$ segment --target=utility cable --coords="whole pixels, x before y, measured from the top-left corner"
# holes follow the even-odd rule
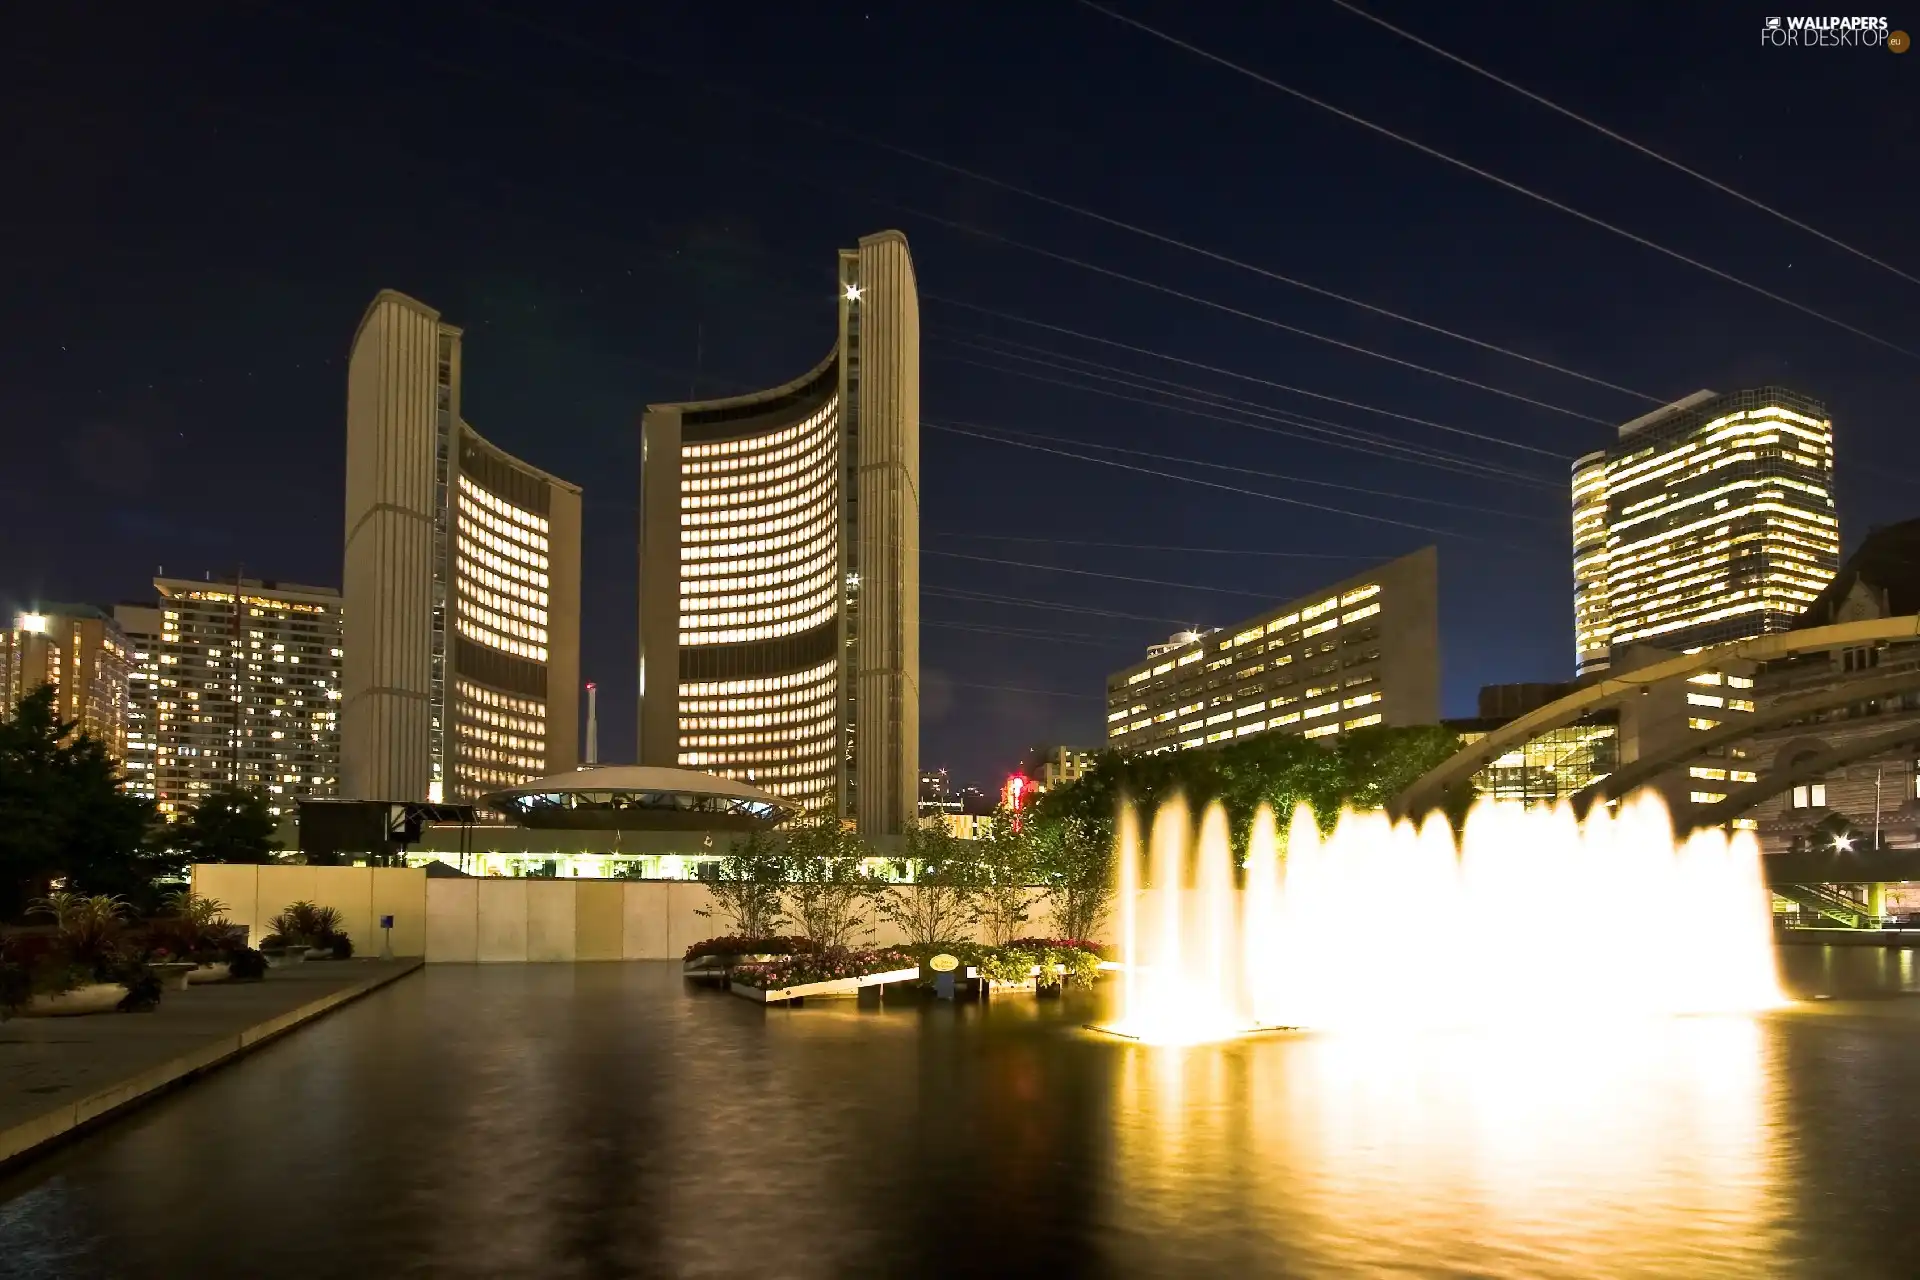
[[[1447,60],[1576,122],[1637,152],[1688,176],[1879,268],[1919,285],[1920,279],[1879,258],[1874,256],[1597,122],[1449,51],[1346,0],[1331,0],[1339,7]]]
[[[1002,340],[989,340],[1003,345],[987,345],[938,330],[933,335],[939,340],[997,356],[1161,394],[1201,400],[1210,407],[1230,409],[1239,412],[1253,412],[1292,424],[1309,423],[1346,434],[1358,431],[1344,424],[1313,418],[1240,397],[1105,364],[1085,358]],[[1558,460],[1569,460],[1573,455],[1521,443],[1498,436],[1440,424],[1431,424],[1437,430]],[[1022,349],[1052,357],[1052,361],[1016,354]],[[1085,368],[1071,368],[1056,362],[1064,360]]]
[[[1015,447],[1093,463],[1132,472],[1305,508],[1444,536],[1483,542],[1475,535],[1354,511],[1134,465],[1113,460],[1038,444],[1006,439],[976,430],[922,420],[923,426],[953,434],[988,440]]]
[[[1093,0],[1078,0],[1083,6],[1185,51],[1230,70],[1490,182],[1742,288],[1913,359],[1920,360],[1920,353],[1718,268],[1434,148],[1131,17],[1119,13]]]

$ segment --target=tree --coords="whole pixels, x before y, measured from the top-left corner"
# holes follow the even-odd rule
[[[1021,927],[1028,921],[1033,885],[1038,875],[1031,824],[1023,820],[1020,830],[1014,828],[1013,815],[1003,810],[995,816],[990,836],[973,842],[978,882],[979,919],[993,945],[1002,947],[1021,934]]]
[[[911,878],[906,882],[890,886],[875,897],[878,913],[895,925],[912,945],[933,948],[967,939],[980,917],[977,870],[964,856],[957,841],[944,826],[914,826],[906,832],[904,852]]]
[[[1027,829],[1037,871],[1061,938],[1093,941],[1117,890],[1114,841],[1103,831],[1080,816],[1071,815],[1055,822],[1031,824]]]
[[[191,863],[272,863],[280,846],[276,836],[278,821],[269,809],[266,795],[258,790],[225,785],[211,790],[173,829],[169,843]]]
[[[697,913],[710,918],[717,912],[732,922],[734,936],[753,938],[773,937],[787,920],[782,904],[789,874],[789,858],[770,832],[757,831],[733,845],[722,859],[701,864],[700,877],[713,898],[714,907]]]
[[[154,876],[179,868],[178,860],[154,855],[146,841],[155,816],[152,804],[121,791],[118,767],[101,741],[74,732],[74,722],[61,722],[54,710],[54,689],[46,685],[24,698],[0,724],[0,918],[14,918],[28,900],[44,896],[58,879],[69,892],[124,895],[142,905],[152,898]]]
[[[885,885],[866,871],[864,864],[870,852],[860,838],[834,817],[825,817],[789,831],[788,849],[791,880],[787,888],[787,902],[801,931],[819,950],[842,948],[872,932],[864,907]]]

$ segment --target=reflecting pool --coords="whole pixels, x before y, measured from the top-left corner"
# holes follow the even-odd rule
[[[1759,1014],[1256,1037],[1182,1047],[1142,1045],[1084,1030],[1112,1014],[1113,988],[1079,999],[868,1008],[844,1002],[770,1011],[683,984],[672,964],[433,966],[0,1181],[0,1276],[234,1275],[635,1276],[1112,1275],[1910,1276],[1920,1193],[1909,1163],[1920,1142],[1920,1002],[1912,952],[1787,947],[1781,954],[1789,1006]],[[1377,963],[1419,973],[1420,953],[1382,944]],[[1510,960],[1550,972],[1557,957],[1537,948]]]

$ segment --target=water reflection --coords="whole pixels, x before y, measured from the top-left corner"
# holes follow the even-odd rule
[[[1255,1218],[1269,1248],[1312,1269],[1390,1269],[1423,1258],[1492,1274],[1583,1274],[1605,1256],[1611,1273],[1752,1275],[1775,1250],[1772,1197],[1777,1178],[1768,1136],[1774,1128],[1763,1030],[1752,1016],[1719,1016],[1555,1029],[1335,1035],[1180,1050],[1135,1048],[1124,1064],[1117,1157],[1126,1173],[1117,1217],[1137,1222],[1142,1248],[1176,1228],[1183,1243],[1246,1230],[1245,1205],[1285,1204],[1285,1213]]]
[[[253,1275],[294,1268],[322,1274],[597,1276],[1114,1275],[1907,1276],[1920,1187],[1908,1173],[1920,1128],[1920,1000],[1894,998],[1916,980],[1906,954],[1785,947],[1781,955],[1788,989],[1881,993],[1746,1015],[1253,1038],[1187,1048],[1153,1048],[1082,1030],[1114,1012],[1100,1002],[1005,1000],[986,1006],[763,1010],[719,993],[687,991],[671,965],[435,966],[0,1182],[0,1276]]]

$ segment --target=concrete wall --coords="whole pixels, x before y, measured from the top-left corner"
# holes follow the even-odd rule
[[[217,864],[196,864],[192,870],[193,892],[226,903],[229,921],[250,926],[250,939],[256,946],[268,931],[266,922],[295,901],[309,901],[341,911],[344,927],[360,954],[378,955],[383,939],[377,925],[380,915],[394,915],[392,945],[395,956],[426,955],[428,881],[423,870],[395,868]]]
[[[695,881],[555,880],[500,878],[427,878],[423,870],[352,867],[197,864],[193,869],[194,892],[226,902],[230,921],[250,926],[255,945],[267,933],[266,921],[297,900],[337,908],[360,954],[377,954],[381,944],[378,916],[395,916],[392,944],[395,956],[424,956],[428,962],[560,962],[606,960],[679,959],[690,944],[731,931],[725,917],[699,915],[713,906],[708,888]],[[869,915],[872,932],[855,945],[888,946],[905,940],[887,921]],[[1048,935],[1053,927],[1044,905],[1036,901],[1024,933]]]

